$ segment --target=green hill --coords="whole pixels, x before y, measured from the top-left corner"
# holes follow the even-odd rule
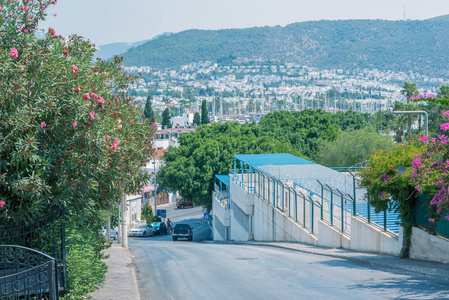
[[[244,29],[206,30],[189,30],[167,36],[163,36],[124,52],[124,65],[149,66],[158,68],[175,67],[192,62],[215,61],[226,56],[283,60],[320,68],[340,68],[344,69],[373,68],[398,71],[414,71],[435,76],[449,76],[449,65],[446,61],[449,57],[449,15],[420,21],[348,20],[329,21],[325,20],[295,23],[282,27],[259,27]]]

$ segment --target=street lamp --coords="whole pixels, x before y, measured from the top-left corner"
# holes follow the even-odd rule
[[[427,112],[423,111],[391,111],[392,114],[424,114],[425,120],[425,136],[428,136],[428,116]]]

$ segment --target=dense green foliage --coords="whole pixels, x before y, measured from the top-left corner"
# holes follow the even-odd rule
[[[361,171],[360,175],[362,179],[361,185],[365,187],[367,191],[367,195],[371,205],[375,208],[377,212],[385,210],[391,210],[399,212],[402,224],[405,228],[405,234],[404,247],[402,250],[402,256],[407,257],[410,244],[411,229],[410,218],[414,210],[415,198],[418,194],[414,187],[415,185],[411,179],[411,163],[415,154],[420,154],[423,150],[422,143],[411,140],[406,143],[398,144],[389,150],[377,150],[370,158],[368,168]],[[398,166],[405,166],[406,170],[404,174],[398,172]]]
[[[201,110],[201,125],[207,124],[211,123],[210,122],[208,115],[207,103],[206,100],[204,100],[202,101]]]
[[[202,125],[201,124],[201,118],[199,113],[197,112],[195,112],[193,120],[193,125],[198,126]]]
[[[103,220],[99,216],[102,211],[114,209],[124,193],[134,193],[140,189],[140,183],[149,179],[150,175],[141,173],[141,166],[145,164],[151,152],[152,129],[142,123],[141,111],[125,91],[134,78],[124,73],[119,66],[120,59],[92,62],[92,56],[95,49],[91,43],[74,34],[66,39],[49,29],[42,39],[35,38],[38,22],[44,18],[46,8],[57,1],[26,1],[13,0],[1,2],[0,15],[0,201],[0,225],[19,225],[30,223],[57,207],[65,206],[67,229],[67,239],[69,295],[78,295],[90,291],[104,279],[105,266],[101,261],[100,250],[104,248],[104,239],[99,233]],[[57,246],[41,240],[37,245],[42,252]]]
[[[272,136],[281,141],[290,144],[296,149],[310,159],[315,160],[318,149],[318,144],[324,141],[334,141],[341,131],[358,130],[366,127],[372,121],[372,116],[368,114],[361,114],[353,111],[339,112],[336,114],[329,113],[322,110],[305,110],[295,112],[281,111],[269,114],[263,117],[259,123],[264,134]]]
[[[171,120],[171,115],[169,107],[168,107],[163,111],[162,116],[162,128],[170,128],[172,127]]]
[[[147,100],[144,109],[144,116],[149,120],[148,123],[151,122],[155,122],[155,117],[154,112],[152,108],[151,97],[151,95],[150,94],[147,98]]]
[[[412,71],[439,76],[447,76],[449,71],[445,58],[449,56],[449,41],[441,37],[449,36],[449,16],[425,20],[403,21],[369,20],[359,20],[313,21],[291,24],[284,27],[260,27],[244,29],[209,30],[189,30],[167,36],[163,36],[127,51],[124,55],[124,64],[129,66],[174,67],[193,62],[207,61],[216,61],[241,57],[251,58],[258,57],[268,60],[291,62],[321,68],[340,68],[348,70],[354,69],[373,68],[398,71]]]
[[[180,136],[179,141],[181,146],[177,148],[170,148],[163,158],[166,165],[160,169],[157,179],[163,188],[173,191],[178,191],[182,198],[193,201],[199,205],[203,205],[211,210],[211,193],[213,189],[213,179],[215,174],[227,174],[233,165],[233,155],[238,154],[267,153],[290,153],[300,156],[301,154],[287,143],[281,142],[272,137],[264,135],[260,127],[254,123],[241,125],[227,122],[223,124],[215,123],[211,125],[202,125],[194,132]]]
[[[389,149],[394,144],[390,136],[383,136],[369,128],[365,128],[360,130],[355,130],[342,132],[334,141],[327,141],[319,144],[316,160],[321,164],[330,167],[353,166],[364,161],[366,161],[374,150],[383,149]]]
[[[158,180],[162,187],[171,191],[178,191],[183,198],[194,201],[197,205],[204,205],[210,209],[211,205],[211,194],[213,187],[213,179],[215,174],[226,174],[233,166],[233,158],[235,154],[272,153],[290,153],[304,158],[306,153],[310,159],[315,160],[319,144],[325,141],[334,141],[343,130],[359,130],[366,127],[371,120],[371,116],[367,114],[361,114],[349,111],[336,114],[327,113],[321,110],[307,110],[299,112],[280,111],[264,116],[259,124],[252,123],[240,125],[236,123],[213,124],[209,126],[202,125],[195,133],[179,136],[180,148],[170,148],[163,158],[166,163],[158,174]]]
[[[148,224],[161,221],[161,219],[159,216],[155,216],[153,213],[152,208],[149,204],[150,203],[146,203],[143,208],[142,211],[142,220],[146,220],[146,221]]]

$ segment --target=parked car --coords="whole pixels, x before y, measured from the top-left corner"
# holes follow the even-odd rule
[[[186,238],[190,241],[192,241],[193,237],[193,228],[192,226],[191,228],[189,224],[176,224],[173,229],[173,233],[172,235],[173,241],[175,241],[179,238]]]
[[[168,230],[166,224],[163,222],[154,222],[153,221],[152,226],[154,230],[154,234],[157,235],[167,234],[168,232]]]
[[[154,229],[151,224],[139,224],[137,225],[129,231],[129,235],[130,237],[135,236],[154,236]]]
[[[110,238],[114,239],[115,241],[118,237],[118,233],[116,229],[112,228],[111,229]],[[103,235],[103,236],[107,237],[107,227],[106,225],[102,228],[101,232]]]
[[[179,208],[184,209],[182,208],[189,207],[193,207],[193,202],[187,202],[181,199],[179,199],[178,201],[177,199],[176,207]]]

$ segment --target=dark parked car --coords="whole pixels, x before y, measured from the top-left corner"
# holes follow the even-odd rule
[[[154,222],[153,221],[152,226],[154,230],[154,234],[157,235],[167,234],[168,232],[168,230],[166,224],[163,222]]]
[[[193,237],[193,228],[189,226],[191,225],[185,224],[176,224],[174,228],[173,227],[173,232],[172,237],[174,242],[175,241],[179,238],[186,238],[190,241],[192,241]]]
[[[181,208],[182,209],[186,207],[193,207],[193,202],[187,202],[181,199],[177,201],[176,206],[177,208]]]

